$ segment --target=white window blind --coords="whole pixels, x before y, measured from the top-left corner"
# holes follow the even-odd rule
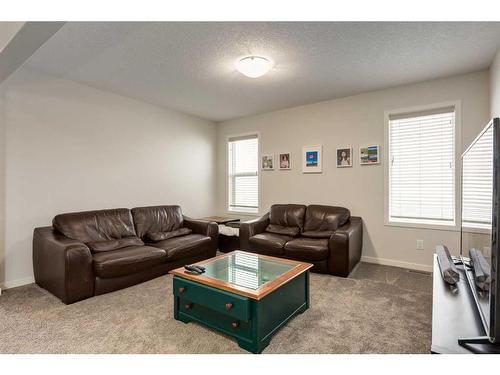
[[[472,228],[491,229],[492,211],[493,167],[493,127],[489,127],[468,150],[464,155],[463,159],[462,182],[462,219],[464,227]]]
[[[228,199],[229,205],[228,210],[232,211],[254,213],[258,213],[258,137],[255,135],[243,137],[230,138],[228,145],[228,189],[229,195]]]
[[[424,224],[455,225],[455,114],[453,106],[430,111],[389,116],[389,222],[402,222]]]

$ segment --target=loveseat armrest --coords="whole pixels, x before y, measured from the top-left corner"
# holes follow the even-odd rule
[[[337,229],[330,238],[329,243],[330,253],[328,261],[328,265],[329,273],[336,276],[347,277],[356,264],[358,263],[361,257],[362,248],[363,228],[362,219],[359,217],[351,216],[349,221],[345,224]]]
[[[208,250],[208,257],[213,257],[216,255],[218,238],[218,227],[217,223],[204,220],[195,219],[185,216],[183,216],[184,227],[191,229],[194,233],[204,235],[211,238],[211,241]]]
[[[93,259],[90,250],[85,244],[73,239],[67,237],[58,232],[51,227],[41,227],[34,230],[33,243],[33,263],[35,280],[38,285],[46,289],[59,298],[65,303],[68,304],[90,297],[94,295],[94,286],[95,278],[92,266]]]
[[[239,232],[240,240],[240,244],[241,250],[250,251],[249,238],[257,234],[264,232],[270,222],[269,217],[269,212],[261,217],[253,220],[247,221],[241,223]]]

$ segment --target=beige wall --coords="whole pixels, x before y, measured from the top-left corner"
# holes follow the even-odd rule
[[[384,197],[383,164],[374,166],[359,166],[359,146],[371,144],[384,145],[384,111],[394,109],[460,100],[462,111],[462,142],[464,146],[471,142],[489,118],[488,71],[475,73],[384,90],[230,121],[219,124],[217,129],[218,203],[219,212],[224,214],[226,206],[226,142],[228,136],[252,132],[260,132],[260,153],[292,152],[292,171],[261,171],[261,211],[266,212],[272,203],[314,203],[345,206],[351,210],[352,214],[362,216],[364,221],[364,243],[363,254],[366,259],[406,267],[428,269],[432,263],[432,254],[436,244],[445,243],[455,253],[458,249],[458,232],[384,226]],[[323,144],[323,174],[301,174],[301,146]],[[353,146],[355,161],[353,168],[335,168],[335,148],[339,146]],[[424,239],[424,251],[416,250],[416,239]]]
[[[68,81],[58,79],[23,69],[18,71],[4,84],[6,127],[6,199],[5,254],[1,261],[6,273],[0,279],[0,283],[8,287],[32,281],[32,233],[34,227],[50,225],[54,214],[71,211],[162,204],[180,204],[186,214],[196,217],[213,214],[215,190],[215,154],[216,132],[214,123]]]
[[[490,101],[491,117],[500,117],[500,49],[499,49],[492,64],[490,68]]]

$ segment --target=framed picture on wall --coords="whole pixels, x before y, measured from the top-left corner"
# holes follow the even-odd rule
[[[380,162],[380,149],[379,145],[372,145],[370,146],[360,147],[360,164],[362,165],[366,165],[379,164]]]
[[[336,154],[337,160],[336,162],[337,168],[352,167],[353,157],[353,148],[351,147],[345,147],[343,148],[337,148],[336,150]]]
[[[279,169],[282,170],[290,170],[291,168],[291,153],[280,153],[279,156]]]
[[[304,146],[302,150],[302,163],[303,161],[302,170],[303,173],[322,173],[322,144],[317,146]]]
[[[261,166],[262,170],[273,170],[274,168],[274,155],[272,154],[265,154],[264,156],[263,154],[261,159],[262,163]]]

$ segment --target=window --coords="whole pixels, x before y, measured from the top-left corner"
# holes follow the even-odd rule
[[[446,107],[423,112],[389,115],[388,132],[388,153],[389,157],[388,176],[388,223],[426,224],[454,226],[456,209],[455,194],[455,107]]]
[[[256,134],[249,136],[230,138],[228,142],[228,210],[231,211],[247,213],[258,213],[258,138]]]
[[[490,126],[476,141],[469,149],[463,158],[462,189],[462,226],[469,228],[491,230],[492,214],[493,178],[493,126]]]

